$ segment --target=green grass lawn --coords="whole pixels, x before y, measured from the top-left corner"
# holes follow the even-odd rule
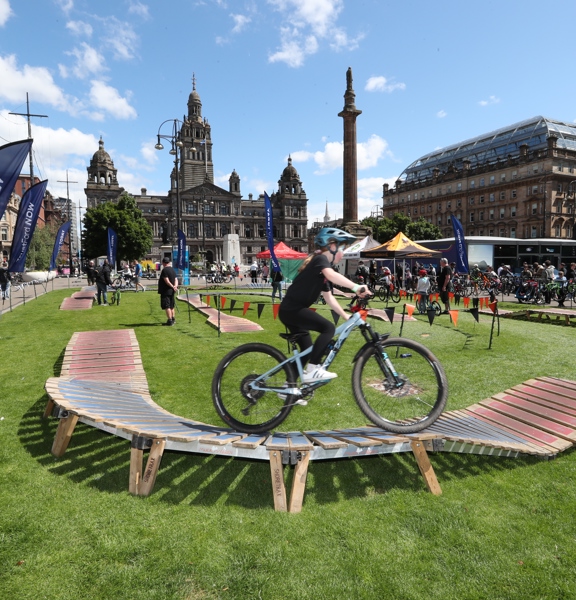
[[[57,420],[41,420],[47,398],[43,387],[47,378],[57,374],[64,349],[74,331],[131,328],[136,331],[152,396],[159,405],[176,414],[221,426],[210,399],[210,382],[216,364],[228,350],[245,341],[261,341],[283,347],[278,335],[283,326],[273,319],[267,297],[239,294],[233,315],[242,316],[243,301],[253,302],[246,316],[260,323],[265,331],[251,334],[221,334],[205,324],[204,317],[180,304],[175,327],[166,328],[157,293],[124,293],[120,307],[95,307],[88,311],[58,311],[60,303],[71,291],[55,291],[0,317],[0,586],[2,598],[25,599],[337,599],[567,599],[576,597],[576,454],[570,450],[547,462],[531,457],[512,459],[442,453],[429,455],[444,493],[439,497],[428,493],[411,454],[311,462],[301,514],[274,513],[269,465],[264,462],[165,452],[153,493],[146,499],[128,494],[129,442],[79,424],[65,455],[57,460],[50,453]],[[430,327],[426,317],[404,324],[403,335],[426,343],[444,364],[450,385],[448,409],[462,408],[532,377],[544,375],[575,379],[576,342],[573,328],[503,318],[489,350],[491,318],[481,316],[479,323],[463,311],[455,329],[444,315]],[[351,360],[362,339],[355,332],[333,365],[340,378],[318,391],[308,407],[295,407],[282,430],[348,427],[366,423],[351,394]],[[377,330],[399,333],[399,324],[376,323]],[[260,320],[255,305],[266,303]]]

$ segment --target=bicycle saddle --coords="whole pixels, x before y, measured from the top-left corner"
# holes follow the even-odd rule
[[[291,342],[297,342],[300,338],[305,336],[309,334],[306,332],[298,332],[296,333],[279,333],[280,337]]]

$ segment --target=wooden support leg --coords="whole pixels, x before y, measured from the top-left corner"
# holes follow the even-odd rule
[[[411,447],[417,462],[419,468],[428,489],[433,495],[440,495],[442,492],[434,471],[429,459],[428,455],[424,446],[424,442],[420,440],[413,440],[411,443]]]
[[[165,440],[155,439],[152,444],[147,463],[138,492],[138,495],[147,496],[152,492],[165,446]]]
[[[143,450],[135,446],[131,447],[130,464],[129,487],[129,491],[131,494],[138,495],[139,488],[142,475],[142,470]]]
[[[67,448],[79,417],[73,414],[68,414],[68,415],[60,419],[51,452],[54,456],[61,457],[65,452]]]
[[[285,512],[287,511],[286,493],[284,481],[284,468],[282,462],[282,455],[280,451],[272,451],[269,453],[270,457],[270,464],[272,479],[272,485],[274,501],[274,507],[276,511]]]
[[[311,453],[303,451],[301,454],[301,458],[297,463],[294,470],[290,500],[288,511],[292,513],[297,513],[301,512],[302,507],[309,461]]]
[[[53,410],[55,405],[52,399],[49,399],[46,405],[46,407],[42,418],[45,419],[51,416]]]

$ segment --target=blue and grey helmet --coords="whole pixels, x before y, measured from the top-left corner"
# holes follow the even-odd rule
[[[329,227],[325,227],[320,230],[314,238],[314,245],[319,248],[327,248],[331,243],[335,243],[339,245],[348,245],[356,241],[356,237],[340,229]]]

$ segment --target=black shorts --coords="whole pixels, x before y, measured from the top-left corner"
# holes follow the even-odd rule
[[[445,304],[447,304],[449,300],[449,292],[447,291],[440,291],[440,297],[441,301]]]
[[[173,309],[175,306],[175,302],[174,295],[161,295],[161,308],[165,310],[166,309]]]

